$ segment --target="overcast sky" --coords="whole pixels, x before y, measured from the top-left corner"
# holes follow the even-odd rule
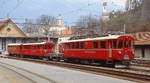
[[[85,15],[89,15],[90,14],[96,17],[99,17],[101,15],[102,11],[102,1],[108,1],[108,9],[109,11],[116,10],[114,11],[122,10],[120,11],[124,10],[126,0],[0,0],[0,10],[1,10],[0,14],[0,18],[6,18],[8,14],[10,18],[29,18],[34,19],[38,17],[43,14],[49,15],[52,16],[56,16],[61,13],[64,19],[65,23],[70,23],[70,24],[74,22],[79,18],[79,16]],[[20,19],[21,20],[16,20],[18,21],[22,20]]]

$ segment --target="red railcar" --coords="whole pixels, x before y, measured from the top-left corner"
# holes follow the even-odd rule
[[[130,36],[126,36],[112,35],[110,36],[94,38],[82,39],[77,40],[73,40],[63,41],[60,43],[62,49],[62,45],[64,49],[62,50],[64,54],[64,58],[66,58],[68,60],[72,60],[81,61],[85,60],[92,61],[97,61],[105,63],[122,63],[120,64],[127,62],[127,64],[132,60],[134,59],[134,39]]]
[[[41,43],[31,43],[17,44],[8,44],[8,51],[9,55],[16,55],[31,56],[46,56],[46,54],[51,53],[53,53],[54,52],[53,47],[54,47],[54,43],[50,42],[50,43],[43,42]]]

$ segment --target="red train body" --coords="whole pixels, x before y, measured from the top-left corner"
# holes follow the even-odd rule
[[[111,36],[95,38],[84,39],[74,40],[67,41],[61,42],[61,45],[63,45],[64,49],[63,48],[64,57],[71,60],[75,59],[82,60],[92,60],[99,61],[114,62],[118,62],[129,61],[134,59],[134,39],[132,37],[128,36],[118,36],[114,35],[116,36]]]
[[[9,44],[8,47],[8,51],[9,55],[15,55],[34,56],[48,57],[48,59],[54,59],[52,58],[59,59],[63,59],[66,61],[76,61],[80,62],[84,61],[93,62],[110,63],[114,64],[119,63],[129,62],[134,59],[134,39],[130,36],[126,36],[113,35],[104,37],[90,38],[84,39],[72,40],[62,41],[58,42],[58,46],[53,43],[37,43],[19,44]],[[55,53],[57,52],[53,49],[56,48],[59,50],[59,53]],[[56,46],[58,47],[55,47]]]
[[[19,44],[9,44],[8,47],[8,51],[9,55],[17,55],[32,56],[46,56],[46,54],[51,53],[55,52],[54,51],[52,48],[54,47],[54,43],[47,43],[44,42],[40,43],[33,43]]]

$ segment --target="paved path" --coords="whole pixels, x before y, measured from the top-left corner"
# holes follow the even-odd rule
[[[71,70],[63,68],[52,66],[47,65],[43,64],[32,63],[32,62],[21,61],[8,59],[0,58],[0,62],[1,62],[13,65],[24,69],[29,70],[38,74],[46,77],[50,79],[52,79],[59,83],[134,83],[136,82],[126,81],[128,80],[123,80],[115,78],[103,76],[87,73],[73,70]]]

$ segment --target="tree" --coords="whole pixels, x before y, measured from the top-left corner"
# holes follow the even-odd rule
[[[55,24],[56,22],[56,18],[51,16],[45,15],[41,15],[41,16],[34,20],[30,19],[26,19],[24,23],[23,30],[26,32],[31,32],[31,34],[33,30],[40,30],[42,28],[43,31],[46,37],[48,35],[49,29],[51,24]]]
[[[111,32],[110,31],[112,32],[117,31],[123,32],[124,25],[127,24],[127,18],[125,14],[124,13],[124,12],[117,11],[119,12],[115,12],[114,14],[110,14],[113,16],[111,16],[109,21],[107,23],[107,32]]]
[[[132,28],[130,29],[134,28],[134,30],[130,30],[130,32],[145,31],[150,31],[149,26],[150,28],[150,17],[149,13],[150,15],[150,9],[149,11],[150,7],[149,3],[150,5],[150,0],[127,0],[127,4],[128,4],[126,8],[128,9],[127,13],[128,11],[128,28]]]
[[[99,32],[100,30],[100,20],[95,18],[92,16],[82,16],[77,20],[76,25],[77,26],[81,28],[85,28],[90,30],[88,31],[90,31],[94,34],[97,34],[101,32]]]
[[[50,34],[48,33],[50,28],[50,25],[55,24],[56,24],[56,18],[51,16],[45,15],[41,15],[37,20],[36,18],[36,23],[38,24],[42,24],[38,27],[41,28],[43,28],[44,32],[44,33],[46,36]]]

